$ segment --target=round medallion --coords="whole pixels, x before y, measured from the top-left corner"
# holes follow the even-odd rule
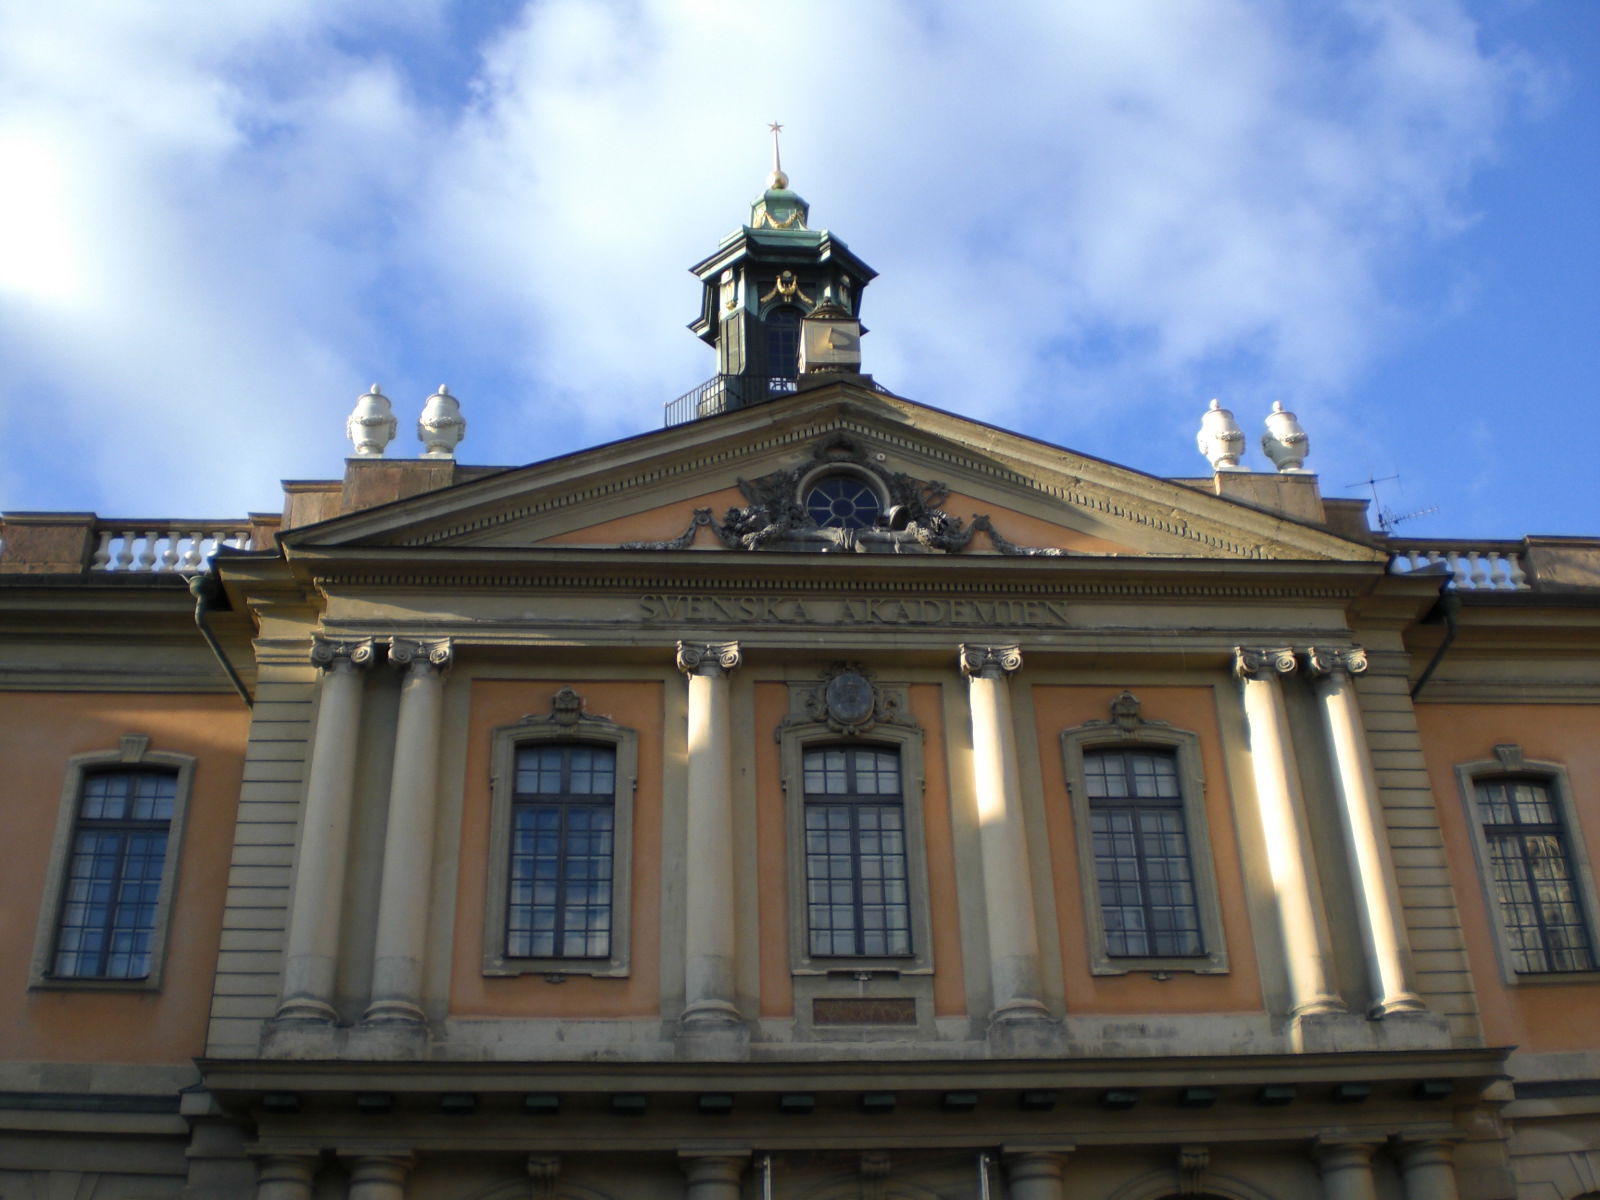
[[[825,695],[829,715],[842,725],[859,725],[871,717],[875,706],[875,699],[871,684],[859,672],[847,671],[839,674],[828,682]]]

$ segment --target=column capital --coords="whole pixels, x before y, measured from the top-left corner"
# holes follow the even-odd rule
[[[1441,1133],[1412,1135],[1398,1134],[1391,1138],[1392,1148],[1401,1160],[1404,1167],[1434,1164],[1447,1165],[1453,1161],[1456,1144],[1462,1139],[1460,1135]]]
[[[312,1182],[319,1163],[319,1156],[314,1150],[264,1153],[256,1156],[258,1183],[262,1185],[283,1183],[309,1186]]]
[[[453,661],[453,644],[451,639],[415,639],[396,637],[389,639],[388,657],[391,663],[403,669],[416,665],[426,665],[441,671],[447,669]]]
[[[737,1184],[750,1160],[749,1153],[731,1153],[724,1151],[702,1152],[679,1150],[680,1166],[691,1184],[719,1182]]]
[[[1337,1137],[1320,1134],[1313,1138],[1310,1149],[1311,1157],[1326,1171],[1368,1165],[1384,1140],[1379,1134],[1368,1138]]]
[[[350,1174],[352,1187],[362,1184],[387,1184],[397,1188],[403,1186],[406,1176],[415,1163],[414,1155],[404,1151],[364,1153],[340,1152],[339,1156]]]
[[[740,645],[737,641],[705,643],[680,641],[676,649],[676,665],[678,670],[689,675],[710,675],[734,670],[742,661]]]
[[[996,678],[1007,676],[1021,668],[1023,660],[1019,645],[979,645],[962,643],[958,648],[960,668],[964,676],[970,679],[975,677]]]
[[[1065,1164],[1069,1151],[1063,1150],[1009,1149],[1002,1150],[1002,1161],[1008,1181],[1014,1184],[1027,1180],[1044,1180],[1059,1181],[1063,1178]]]
[[[309,657],[313,666],[326,670],[332,670],[342,665],[347,669],[367,666],[374,660],[376,649],[375,641],[370,638],[354,640],[333,640],[315,637]]]
[[[1271,678],[1275,676],[1292,673],[1296,668],[1296,655],[1291,647],[1259,648],[1236,646],[1234,668],[1236,675],[1243,679]]]
[[[1308,669],[1313,676],[1320,679],[1342,671],[1352,676],[1365,672],[1369,666],[1366,650],[1360,647],[1340,647],[1312,646],[1305,651],[1305,661]]]

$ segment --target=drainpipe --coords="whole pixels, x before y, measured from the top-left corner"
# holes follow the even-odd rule
[[[230,661],[208,622],[209,614],[215,610],[215,603],[222,593],[214,572],[207,571],[190,578],[189,589],[196,600],[195,615],[196,625],[236,691],[248,707],[253,708],[253,700],[240,677]]]
[[[1410,691],[1410,697],[1415,700],[1429,681],[1456,637],[1458,630],[1457,618],[1461,603],[1459,596],[1448,582],[1441,587],[1439,598],[1432,610],[1423,618],[1423,623],[1437,623],[1442,620],[1446,627],[1445,635],[1425,669]]]

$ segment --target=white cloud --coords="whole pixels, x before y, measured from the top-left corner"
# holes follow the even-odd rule
[[[1250,412],[1282,397],[1307,410],[1329,407],[1407,318],[1387,297],[1391,277],[1418,248],[1470,221],[1461,193],[1534,73],[1526,61],[1488,57],[1456,2],[1352,2],[1314,11],[1245,2],[973,5],[821,0],[797,11],[764,4],[543,0],[454,60],[478,64],[453,110],[421,83],[438,70],[455,17],[447,4],[292,1],[202,7],[79,1],[0,17],[0,162],[20,163],[36,185],[11,201],[13,254],[0,271],[0,347],[16,365],[0,396],[0,419],[13,446],[74,446],[72,477],[56,488],[37,470],[16,478],[25,504],[232,511],[272,504],[274,475],[337,472],[343,414],[372,377],[384,382],[404,420],[442,378],[465,398],[471,459],[524,460],[654,426],[661,403],[711,371],[711,356],[682,329],[699,305],[687,268],[741,220],[766,171],[765,121],[785,120],[785,163],[814,215],[886,274],[867,294],[868,369],[906,395],[1065,441],[1138,407],[1148,425],[1188,419],[1219,391]],[[36,430],[29,403],[47,394],[56,426]]]

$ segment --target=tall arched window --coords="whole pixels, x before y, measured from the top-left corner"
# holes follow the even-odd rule
[[[797,376],[802,314],[795,308],[785,306],[773,309],[765,318],[766,340],[766,374],[771,377],[790,378]]]

